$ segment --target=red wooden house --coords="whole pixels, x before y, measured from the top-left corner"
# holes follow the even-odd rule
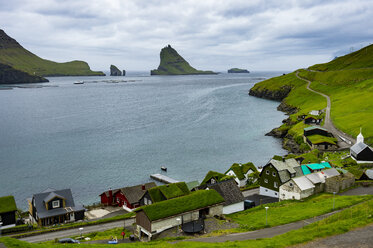
[[[125,206],[131,209],[135,208],[139,206],[140,206],[140,201],[141,197],[145,194],[147,190],[151,188],[156,187],[156,185],[154,182],[150,182],[150,183],[128,187],[113,190],[111,189],[108,191],[103,192],[100,196],[101,198],[101,203],[105,205],[112,206],[118,206],[120,207]]]

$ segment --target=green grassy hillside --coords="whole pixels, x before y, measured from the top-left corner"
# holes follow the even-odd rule
[[[173,49],[169,44],[168,46],[162,49],[160,55],[160,64],[157,70],[151,70],[151,75],[180,75],[203,74],[215,74],[214,72],[210,71],[204,71],[198,70],[192,67],[183,57],[179,55],[175,49]]]
[[[28,73],[32,75],[43,76],[100,76],[105,74],[101,72],[91,71],[89,66],[86,62],[82,61],[74,61],[63,63],[59,63],[43,59],[23,48],[17,41],[10,37],[2,30],[0,30],[0,63],[6,64],[14,68]]]
[[[299,76],[312,81],[311,88],[324,93],[330,96],[332,102],[331,117],[335,126],[344,132],[356,137],[362,127],[366,143],[373,145],[373,60],[373,46],[369,46],[358,51],[336,59],[328,63],[311,66],[308,70],[299,70]],[[296,120],[298,115],[306,113],[311,110],[318,110],[326,107],[326,102],[325,98],[311,92],[306,89],[306,82],[297,78],[294,72],[289,74],[263,81],[257,84],[250,90],[250,94],[255,95],[259,95],[266,91],[275,92],[279,92],[285,88],[291,89],[287,96],[282,99],[285,103],[298,109],[298,113],[292,116],[292,120]]]
[[[357,51],[335,59],[327,63],[321,64],[317,64],[313,66],[312,66],[308,68],[312,70],[323,71],[337,70],[352,69],[365,68],[369,67],[373,67],[373,45],[371,45]]]

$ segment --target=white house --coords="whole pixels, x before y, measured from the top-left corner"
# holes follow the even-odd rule
[[[315,187],[313,183],[306,177],[308,176],[300,176],[302,177],[298,177],[290,179],[289,181],[284,184],[280,186],[279,192],[280,196],[280,200],[284,200],[293,199],[299,200],[307,197],[313,194],[314,194],[314,189]]]
[[[244,164],[240,164],[234,163],[225,173],[225,175],[234,176],[234,179],[239,187],[244,187],[247,183],[248,179],[250,179],[250,177],[249,175],[255,172],[257,172],[257,170],[254,164],[250,163]],[[252,178],[251,181],[252,179],[251,183],[253,183],[258,179],[256,178]]]

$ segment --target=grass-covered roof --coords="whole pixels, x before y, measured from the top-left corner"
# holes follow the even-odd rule
[[[17,208],[15,200],[13,196],[3,196],[5,197],[0,197],[0,214],[3,213],[15,211],[17,210]]]
[[[258,171],[257,170],[254,164],[250,162],[249,163],[243,164],[242,165],[235,163],[229,168],[225,174],[227,174],[229,170],[232,170],[235,174],[239,180],[241,180],[245,179],[245,175],[250,169],[254,172]]]
[[[231,179],[232,177],[233,176],[228,176],[224,174],[214,171],[209,171],[206,175],[201,184],[202,185],[206,184],[209,180],[213,178],[217,181],[221,181]]]
[[[185,196],[180,197],[165,201],[158,202],[151,205],[147,205],[139,208],[134,211],[138,212],[143,210],[150,220],[153,221],[165,218],[186,212],[203,208],[220,203],[224,202],[223,197],[219,193],[214,190],[210,189],[211,190],[201,190],[197,191]]]
[[[153,202],[158,202],[186,195],[190,193],[190,192],[185,182],[180,182],[176,183],[163,185],[149,189],[148,192]]]
[[[312,144],[316,144],[325,143],[323,142],[329,143],[335,145],[337,144],[337,139],[333,137],[328,137],[316,134],[316,135],[307,136],[307,137],[311,142]]]

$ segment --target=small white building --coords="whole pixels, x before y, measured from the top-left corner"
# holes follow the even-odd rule
[[[280,196],[280,200],[287,200],[292,199],[299,200],[307,197],[313,194],[314,194],[314,189],[315,187],[313,183],[305,176],[300,176],[302,177],[292,178],[291,180],[280,186],[279,192]]]
[[[244,197],[242,193],[236,184],[233,179],[225,181],[224,181],[216,183],[217,184],[208,185],[208,188],[216,190],[224,199],[225,201],[223,204],[223,214],[229,214],[241,211],[245,210],[244,209]]]
[[[225,175],[232,176],[236,177],[234,179],[239,187],[243,187],[246,185],[251,173],[257,172],[257,169],[254,164],[250,163],[244,164],[240,164],[234,163],[225,173]],[[251,178],[252,182],[250,183],[256,183],[254,182],[258,179],[256,178]]]

